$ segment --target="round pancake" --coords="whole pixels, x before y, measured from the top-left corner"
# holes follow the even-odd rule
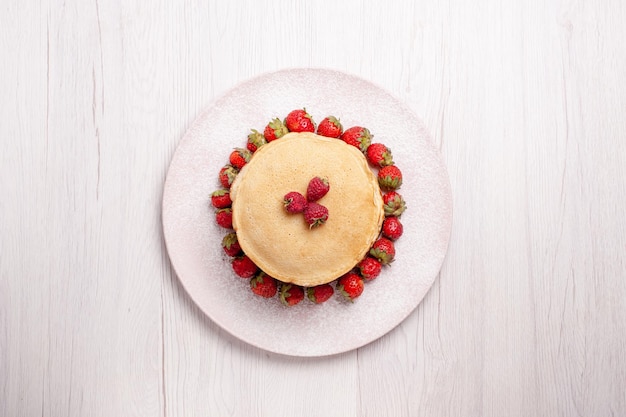
[[[382,196],[376,177],[371,170],[364,155],[355,147],[347,144],[341,140],[327,138],[310,133],[289,133],[281,138],[260,147],[240,172],[232,185],[230,193],[232,201],[233,225],[242,249],[258,267],[271,276],[281,281],[308,287],[330,282],[349,271],[364,258],[379,234],[384,216]],[[327,177],[331,189],[318,203],[328,207],[329,217],[326,223],[314,228],[309,227],[302,214],[290,214],[284,209],[283,198],[289,191],[297,191],[305,195],[308,183],[314,176]]]

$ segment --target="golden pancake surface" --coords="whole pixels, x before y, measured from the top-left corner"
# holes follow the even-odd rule
[[[384,216],[382,196],[376,177],[369,167],[365,156],[355,147],[347,144],[341,140],[328,138],[309,133],[291,133],[260,147],[236,177],[230,192],[233,214],[233,226],[243,251],[263,271],[281,281],[308,287],[333,281],[350,270],[365,257],[371,246],[378,237]],[[283,198],[289,191],[297,191],[305,195],[308,183],[314,176],[327,177],[331,189],[318,203],[328,207],[330,218],[322,225],[311,229],[301,214],[290,214],[284,208]]]

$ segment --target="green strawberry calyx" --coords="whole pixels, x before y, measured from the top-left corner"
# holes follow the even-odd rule
[[[379,260],[380,264],[387,265],[393,262],[393,256],[388,253],[384,250],[379,248],[371,248],[369,252],[371,256]]]
[[[267,143],[267,141],[262,133],[261,133],[254,129],[251,129],[252,133],[248,134],[248,139],[249,143],[253,144],[256,148],[258,148]]]
[[[269,124],[270,128],[274,131],[274,134],[277,139],[283,136],[289,132],[287,128],[283,122],[278,118],[274,118]]]
[[[228,249],[230,249],[233,245],[237,243],[238,241],[236,234],[235,232],[225,235],[222,241],[222,245]]]
[[[387,202],[384,206],[384,211],[386,216],[392,216],[399,217],[406,209],[406,204],[402,198],[396,195],[391,201]]]

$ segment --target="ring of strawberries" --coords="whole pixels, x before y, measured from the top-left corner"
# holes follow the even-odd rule
[[[317,125],[305,109],[297,109],[290,112],[282,121],[278,118],[272,119],[264,128],[262,133],[253,129],[249,135],[245,148],[237,148],[231,152],[228,163],[221,168],[218,175],[219,181],[222,187],[211,194],[210,205],[215,212],[215,219],[218,225],[229,232],[222,238],[222,247],[227,256],[231,258],[232,269],[237,276],[250,281],[250,289],[257,295],[268,298],[278,297],[284,306],[294,306],[306,298],[317,304],[325,303],[337,291],[344,299],[352,302],[362,294],[366,282],[376,279],[384,267],[393,262],[395,255],[394,242],[402,236],[404,230],[399,218],[406,209],[404,198],[396,191],[402,186],[402,173],[393,160],[391,151],[385,144],[372,142],[373,136],[366,127],[354,126],[344,130],[338,118],[331,116],[326,117]],[[237,240],[236,234],[232,228],[232,213],[229,189],[238,173],[253,156],[255,151],[266,143],[279,139],[289,132],[312,132],[324,137],[336,138],[356,147],[362,152],[373,169],[377,171],[378,184],[383,192],[383,204],[385,216],[378,239],[374,243],[366,257],[349,272],[335,280],[334,289],[331,283],[308,288],[281,282],[263,272],[244,254]],[[288,192],[285,196],[285,210],[302,213],[305,202]],[[305,217],[311,226],[317,226],[324,222],[323,213],[311,221],[305,212]],[[325,179],[315,178],[316,185],[324,194]],[[310,200],[318,200],[319,196]]]

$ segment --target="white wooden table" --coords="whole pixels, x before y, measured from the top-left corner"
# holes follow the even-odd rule
[[[208,1],[150,2],[135,0],[57,1],[1,0],[0,11],[0,416],[626,416],[626,45],[626,3],[620,0],[583,1],[343,1]],[[448,255],[431,291],[410,317],[386,336],[356,351],[326,358],[304,359],[270,354],[227,335],[194,305],[173,273],[163,242],[160,205],[165,173],[178,142],[193,119],[217,96],[254,75],[288,67],[324,67],[345,71],[378,83],[409,105],[430,129],[448,167],[454,198],[454,225]]]

